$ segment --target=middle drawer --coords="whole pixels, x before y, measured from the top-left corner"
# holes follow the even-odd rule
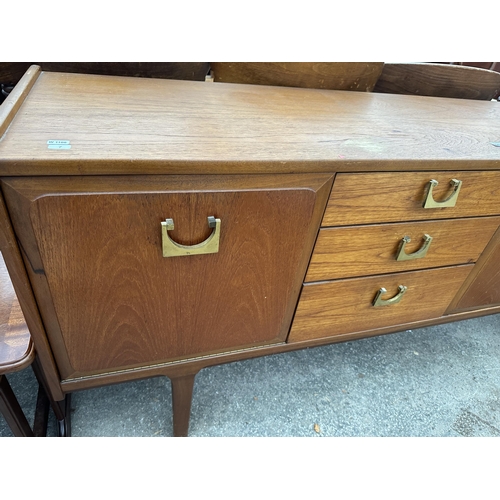
[[[320,230],[305,280],[307,282],[373,275],[462,264],[475,262],[499,226],[500,217],[481,217],[475,218],[425,221],[425,222],[378,224],[374,225],[326,228]],[[405,237],[411,241],[402,242]],[[410,260],[397,260],[398,256],[402,259]]]

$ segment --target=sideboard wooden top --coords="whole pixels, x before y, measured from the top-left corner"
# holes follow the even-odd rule
[[[174,173],[178,174],[219,173],[307,172],[415,169],[471,169],[500,168],[500,148],[492,143],[500,143],[500,103],[496,102],[414,96],[232,84],[41,72],[33,66],[16,94],[0,107],[0,133],[5,129],[0,141],[0,175],[21,175]],[[50,149],[47,141],[68,141],[63,149]]]

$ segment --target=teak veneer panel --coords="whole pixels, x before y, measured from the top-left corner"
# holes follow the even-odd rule
[[[322,224],[322,226],[336,226],[390,222],[479,216],[500,214],[500,171],[453,171],[445,172],[436,171],[432,172],[392,172],[337,174]],[[423,208],[429,180],[433,179],[439,182],[434,191],[434,200],[439,201],[447,198],[451,192],[450,181],[453,177],[463,182],[455,207],[428,209]]]
[[[321,229],[313,253],[305,281],[317,281],[405,271],[470,263],[475,262],[499,226],[500,217],[477,218],[419,222],[331,228]],[[412,241],[405,246],[406,253],[410,254],[417,251],[422,247],[424,234],[429,234],[433,238],[425,257],[413,260],[395,261],[403,236],[409,236]]]
[[[453,248],[436,245],[440,257],[434,264],[448,266],[456,253],[473,261],[493,230],[500,203],[500,110],[498,103],[371,93],[39,72],[34,66],[0,109],[0,245],[39,357],[51,396],[59,402],[71,391],[160,375],[172,378],[175,432],[187,434],[193,379],[200,368],[236,360],[499,312],[496,305],[498,236],[494,236],[475,264],[366,276],[375,266],[370,263],[343,266],[364,276],[302,285],[320,227],[340,226],[361,234],[366,224],[402,226],[405,221],[423,221],[436,227],[469,224],[470,237],[460,230]],[[176,221],[172,237],[183,244],[197,243],[208,236],[207,215],[222,218],[221,250],[216,254],[166,259],[162,257],[160,222],[170,216]],[[450,178],[460,178],[464,183],[455,209],[422,209],[426,185],[433,177],[440,182],[434,193],[437,199],[448,195]],[[401,283],[409,287],[401,303],[375,309],[371,303],[379,287],[387,287],[389,299]],[[70,149],[48,149],[48,140],[70,141]],[[323,218],[334,176],[337,176],[326,214]],[[356,261],[364,250],[352,248]],[[484,285],[494,292],[476,293]],[[52,406],[64,418],[61,405]]]
[[[332,336],[365,331],[435,318],[441,317],[474,265],[463,266],[417,271],[371,277],[342,280],[304,285],[289,337],[288,342],[298,342]],[[373,307],[372,302],[378,290],[384,286],[388,291],[383,297],[384,301],[396,295],[399,285],[404,285],[409,288],[399,303],[380,307]]]
[[[37,299],[43,303],[42,316],[50,331],[51,343],[63,377],[109,371],[283,341],[286,336],[331,184],[331,175],[298,176],[281,176],[260,176],[256,179],[236,177],[221,179],[217,189],[217,178],[170,178],[166,177],[128,178],[125,186],[111,178],[88,178],[82,186],[71,178],[53,179],[53,189],[44,190],[52,180],[43,178],[39,184],[32,180],[14,179],[4,181],[3,187],[31,273]],[[170,233],[173,240],[188,245],[204,241],[211,231],[206,224],[209,214],[222,220],[220,249],[217,254],[169,258],[162,257],[160,222],[169,217],[174,219],[176,229]]]
[[[180,174],[328,172],[351,170],[355,168],[377,169],[440,168],[444,169],[463,168],[474,159],[474,169],[500,168],[500,149],[491,144],[499,141],[500,108],[498,103],[357,92],[168,80],[42,72],[0,143],[0,175],[55,175],[176,173]],[[47,140],[69,140],[72,149],[56,150],[47,148]]]

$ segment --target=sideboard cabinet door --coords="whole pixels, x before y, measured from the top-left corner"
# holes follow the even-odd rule
[[[332,182],[332,175],[212,176],[162,176],[6,178],[2,180],[2,188],[54,355],[63,379],[156,364],[285,341],[297,299]],[[167,234],[170,240],[185,247],[204,244],[216,231],[213,222],[217,218],[218,247],[209,253],[163,256],[163,242]],[[162,225],[168,218],[174,222],[167,228]]]

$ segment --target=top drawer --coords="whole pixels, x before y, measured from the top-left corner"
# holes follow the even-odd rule
[[[323,221],[322,227],[387,222],[465,217],[500,214],[500,171],[438,171],[431,172],[350,173],[337,174]],[[423,208],[428,193],[430,180],[438,181],[431,192],[434,201],[441,202],[451,197],[456,189],[449,183],[453,179],[462,181],[458,195],[454,196],[456,203],[454,207]]]

